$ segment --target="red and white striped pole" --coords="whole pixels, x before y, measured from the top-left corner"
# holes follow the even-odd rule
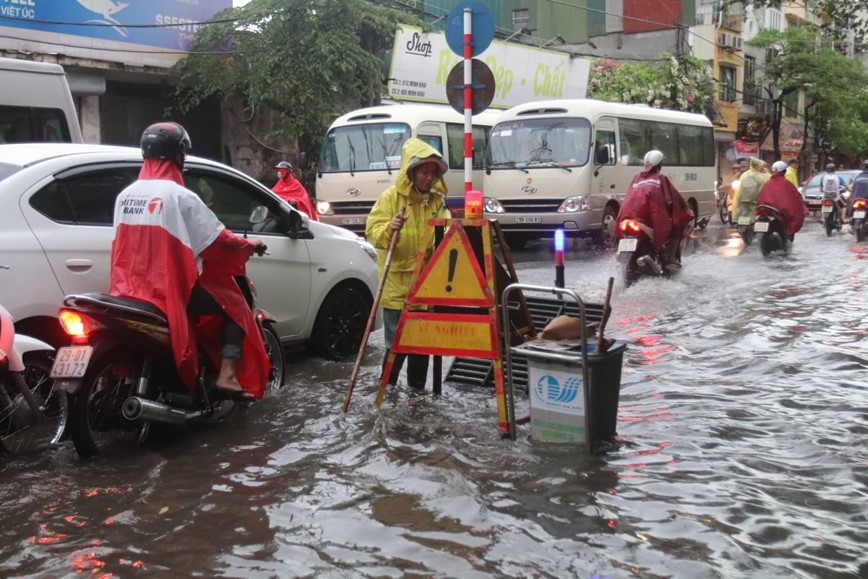
[[[466,6],[463,11],[464,41],[464,125],[465,132],[464,139],[464,151],[465,165],[464,169],[465,179],[465,207],[466,205],[466,195],[472,188],[472,166],[473,162],[472,143],[472,30],[472,8]]]

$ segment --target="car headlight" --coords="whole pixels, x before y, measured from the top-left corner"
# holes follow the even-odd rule
[[[483,208],[485,213],[493,213],[500,214],[505,213],[505,210],[500,202],[495,198],[485,196],[483,202]]]
[[[377,253],[374,247],[370,243],[365,240],[359,240],[358,242],[363,251],[376,263],[377,261]]]
[[[316,201],[316,210],[319,215],[335,215],[331,205],[328,201]]]
[[[586,211],[589,211],[591,207],[590,198],[589,196],[573,196],[575,197],[570,197],[563,201],[557,210],[558,213],[574,213]]]

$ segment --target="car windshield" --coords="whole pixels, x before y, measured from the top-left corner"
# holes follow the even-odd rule
[[[0,163],[0,181],[1,181],[21,170],[23,168],[20,166],[7,163]]]
[[[360,125],[337,127],[329,131],[322,146],[320,158],[319,171],[326,173],[400,169],[402,144],[411,136],[409,126],[402,123],[373,123]]]

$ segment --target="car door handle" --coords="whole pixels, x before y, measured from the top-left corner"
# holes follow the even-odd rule
[[[73,271],[87,271],[93,267],[93,261],[90,259],[69,259],[65,261],[67,268]]]

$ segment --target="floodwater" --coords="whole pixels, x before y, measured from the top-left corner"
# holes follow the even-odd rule
[[[415,399],[403,383],[389,391],[379,412],[372,405],[383,350],[382,331],[373,335],[348,414],[340,411],[352,366],[291,355],[286,387],[217,428],[187,434],[164,446],[82,461],[69,446],[23,458],[0,457],[0,576],[59,577],[87,574],[102,577],[552,577],[603,578],[868,577],[868,291],[868,248],[845,233],[828,239],[818,223],[808,222],[789,255],[763,258],[756,247],[744,250],[717,221],[704,232],[677,280],[644,281],[624,290],[613,255],[594,255],[580,246],[568,251],[566,281],[589,301],[602,301],[608,276],[616,276],[608,334],[630,342],[624,361],[616,446],[604,455],[588,455],[576,447],[532,441],[528,425],[520,425],[516,442],[500,438],[492,390],[446,384],[442,398]],[[521,282],[546,285],[555,278],[549,250],[538,245],[514,255]]]

